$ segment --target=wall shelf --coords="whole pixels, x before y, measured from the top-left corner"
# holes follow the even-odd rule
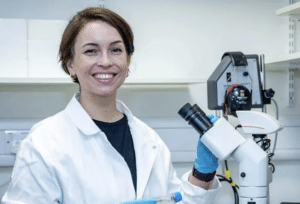
[[[206,83],[207,79],[208,78],[129,78],[125,81],[124,85],[173,85],[171,84],[179,85],[198,84],[202,83]],[[27,78],[23,77],[25,78],[0,78],[0,84],[4,85],[17,84],[70,84],[75,84],[68,78]]]
[[[274,56],[270,57],[266,56],[265,61],[265,67],[267,71],[286,71],[290,68],[300,68],[300,51],[299,53],[295,53],[291,54]]]
[[[289,34],[289,41],[290,53],[292,53],[292,54],[281,55],[268,57],[269,56],[266,56],[265,61],[265,66],[267,71],[286,71],[291,68],[299,68],[300,66],[300,53],[296,52],[297,53],[293,53],[294,52],[294,45],[295,28],[294,21],[290,19],[299,19],[300,17],[300,2],[298,2],[279,9],[275,12],[277,16],[288,17],[290,17]]]
[[[293,4],[282,8],[277,10],[276,11],[276,15],[279,16],[285,16],[296,17],[300,15],[300,2]]]
[[[176,84],[180,85],[197,84],[202,83],[206,83],[207,79],[208,78],[129,78],[125,80],[125,85],[138,85],[149,84],[160,85],[158,84],[165,85]]]
[[[0,167],[12,167],[14,165],[16,157],[16,155],[0,155]]]

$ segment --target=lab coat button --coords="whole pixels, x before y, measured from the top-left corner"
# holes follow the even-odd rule
[[[153,149],[156,149],[156,146],[153,146]]]

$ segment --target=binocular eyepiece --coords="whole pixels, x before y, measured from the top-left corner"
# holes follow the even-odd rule
[[[204,111],[196,104],[195,103],[192,107],[190,103],[186,103],[179,111],[178,114],[188,122],[188,124],[192,125],[200,135],[200,137],[206,132],[214,125],[206,115]]]

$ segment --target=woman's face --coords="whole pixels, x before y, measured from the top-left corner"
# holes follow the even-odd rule
[[[109,96],[116,94],[116,90],[122,85],[128,73],[128,68],[130,59],[127,55],[124,43],[120,35],[116,29],[103,21],[98,20],[87,23],[79,33],[76,39],[74,49],[75,52],[73,60],[69,64],[68,69],[71,75],[76,75],[79,81],[81,88],[81,92],[87,92],[84,94],[94,94],[100,96]]]

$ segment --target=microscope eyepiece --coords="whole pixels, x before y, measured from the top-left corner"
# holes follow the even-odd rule
[[[213,126],[213,125],[210,121],[210,120],[206,115],[204,111],[196,104],[195,103],[192,107],[189,103],[187,103],[179,110],[178,114],[187,121],[188,121],[188,123],[194,127],[200,135],[201,136]]]
[[[192,114],[191,111],[194,112],[192,106],[191,107],[190,103],[185,104],[179,111],[178,114],[187,121],[188,121],[191,114]]]

